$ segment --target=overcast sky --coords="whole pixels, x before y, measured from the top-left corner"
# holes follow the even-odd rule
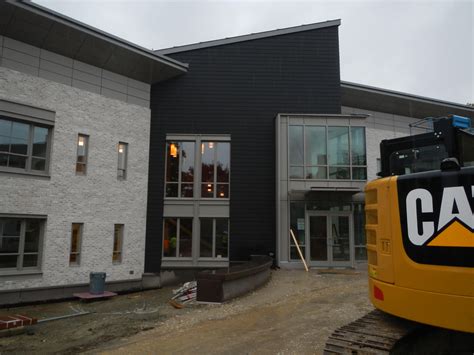
[[[42,5],[147,48],[157,49],[186,44],[341,18],[340,36],[341,80],[353,82],[461,103],[474,102],[474,0],[361,1],[307,0],[293,1],[245,0],[195,1],[173,0],[124,1],[72,0],[34,0]]]

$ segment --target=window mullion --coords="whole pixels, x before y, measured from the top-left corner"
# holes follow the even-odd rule
[[[181,219],[179,218],[177,218],[177,225],[176,240],[176,246],[175,257],[179,257],[180,241],[180,223]]]
[[[176,197],[180,198],[181,196],[181,178],[182,160],[182,155],[184,143],[185,142],[181,142],[181,143],[183,146],[181,146],[179,152],[178,151],[179,156],[178,167],[178,196]]]
[[[352,171],[352,126],[349,126],[348,128],[349,130],[348,135],[349,153],[349,175],[351,180],[353,180]]]
[[[32,159],[33,151],[33,141],[34,131],[34,127],[31,123],[29,126],[28,146],[27,147],[27,158],[26,169],[29,173],[31,170]]]
[[[26,220],[22,220],[20,228],[20,237],[18,253],[17,265],[17,269],[19,270],[23,269],[23,262],[24,248],[25,240],[26,224]]]
[[[215,253],[216,247],[216,219],[214,218],[211,220],[213,221],[212,236],[212,257],[215,258],[216,256],[216,251]]]
[[[213,177],[214,185],[213,198],[217,198],[217,156],[218,142],[214,142],[215,146],[214,153],[214,172]]]

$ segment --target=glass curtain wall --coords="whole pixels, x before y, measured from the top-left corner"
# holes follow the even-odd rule
[[[298,125],[289,125],[289,179],[332,180],[367,180],[367,173],[365,131],[365,127],[332,126]]]

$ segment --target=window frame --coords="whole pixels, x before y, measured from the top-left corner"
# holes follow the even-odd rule
[[[200,167],[199,174],[200,178],[199,185],[199,198],[205,200],[230,200],[230,187],[231,171],[230,167],[231,149],[231,143],[228,141],[215,140],[201,139],[199,147],[200,149],[199,159]],[[217,163],[218,151],[220,143],[229,143],[229,178],[227,182],[217,182]],[[202,181],[202,146],[207,143],[211,143],[216,144],[215,148],[213,152],[213,182],[206,182]],[[211,184],[214,186],[213,191],[213,197],[202,197],[202,187],[207,184]],[[217,185],[227,185],[227,197],[221,197],[217,196]]]
[[[124,142],[119,142],[117,146],[117,178],[119,181],[123,181],[127,180],[128,170],[128,143]],[[120,167],[120,154],[123,154],[123,168]],[[121,145],[123,147],[124,151],[125,152],[120,152]]]
[[[167,260],[193,260],[194,246],[193,241],[195,237],[195,232],[196,234],[194,223],[194,217],[184,217],[186,216],[178,217],[172,217],[168,216],[163,218],[162,229],[162,259]],[[164,253],[165,248],[164,248],[166,219],[176,219],[176,241],[175,256],[165,256]],[[191,220],[191,224],[192,228],[191,233],[191,256],[179,256],[181,237],[181,219],[187,219]]]
[[[230,219],[227,217],[199,217],[199,236],[198,234],[199,244],[198,242],[199,248],[198,259],[208,261],[222,260],[229,261],[230,241]],[[217,221],[218,219],[227,220],[227,234],[228,238],[227,245],[227,256],[223,257],[224,256],[218,257],[216,254],[216,241]],[[210,220],[212,221],[212,256],[201,256],[201,242],[202,238],[201,229],[203,219]]]
[[[78,176],[86,176],[88,172],[88,163],[89,163],[88,159],[89,149],[89,135],[81,133],[77,133],[76,148],[76,155],[75,174]],[[85,162],[79,162],[78,159],[80,155],[79,154],[79,146],[80,137],[84,137],[84,152]],[[84,167],[84,171],[78,171],[78,165],[83,165]]]
[[[123,244],[125,236],[125,225],[123,224],[114,224],[113,242],[112,247],[112,263],[115,264],[121,264],[123,260]],[[119,237],[119,250],[116,250],[115,247],[116,243],[115,243],[117,235],[116,232],[116,227],[120,227],[119,232],[118,239]],[[115,255],[119,255],[118,259],[114,259]]]
[[[326,125],[319,123],[312,123],[308,124],[304,123],[297,123],[291,124],[289,121],[288,126],[287,143],[288,151],[287,155],[288,159],[288,176],[289,180],[320,181],[336,181],[340,182],[349,181],[367,181],[368,177],[367,168],[367,142],[366,127],[357,125]],[[307,127],[325,127],[326,151],[326,165],[307,165]],[[338,127],[347,128],[348,134],[348,139],[349,165],[344,165],[339,164],[335,165],[329,164],[329,129]],[[352,164],[353,153],[352,138],[352,128],[359,128],[363,129],[364,143],[366,161],[366,165],[358,165]],[[290,154],[290,147],[291,143],[290,138],[290,131],[291,127],[302,127],[302,146],[303,160],[302,165],[292,164]],[[348,169],[349,173],[349,179],[338,179],[330,177],[330,168],[341,168]],[[326,178],[308,178],[308,170],[316,167],[319,168],[325,168],[326,172]],[[355,168],[364,168],[366,179],[355,179],[353,172]],[[302,169],[303,173],[302,177],[291,177],[292,168]]]
[[[18,253],[14,255],[18,255],[17,264],[16,268],[0,268],[0,276],[28,274],[36,274],[42,272],[43,245],[47,219],[46,216],[41,216],[0,214],[0,220],[12,219],[21,221],[18,252]],[[39,222],[38,250],[37,253],[38,257],[37,262],[37,266],[23,267],[23,261],[25,253],[24,249],[25,245],[26,229],[26,224],[27,220],[35,220]],[[0,224],[0,238],[3,238],[3,232]],[[3,255],[12,253],[0,253]],[[33,254],[30,252],[26,252],[26,254]]]
[[[164,184],[164,199],[184,199],[191,200],[196,198],[195,194],[196,180],[196,159],[197,155],[196,151],[197,143],[191,139],[177,140],[179,139],[166,139],[165,144],[165,151]],[[181,195],[183,182],[182,181],[182,170],[181,172],[182,164],[182,156],[181,151],[179,155],[178,166],[178,182],[171,181],[167,181],[168,167],[168,144],[171,146],[172,143],[194,143],[194,162],[193,183],[192,181],[193,189],[193,197],[182,197]],[[174,184],[178,186],[177,192],[177,196],[166,196],[166,189],[168,184]],[[184,184],[192,184],[189,182],[184,182]]]
[[[84,223],[78,222],[73,222],[71,225],[70,241],[69,256],[69,266],[72,267],[78,267],[81,265],[82,253],[83,236],[84,232]],[[73,227],[74,225],[78,225],[80,226],[79,231],[79,235],[78,239],[79,239],[77,248],[77,252],[73,253],[72,251],[73,235]],[[73,263],[71,260],[71,256],[75,254],[77,259]]]
[[[230,135],[216,135],[182,134],[167,134],[165,141],[164,160],[163,199],[166,201],[178,200],[185,201],[199,200],[204,201],[230,201],[231,185],[231,166],[232,144]],[[203,142],[224,143],[229,143],[229,177],[228,182],[217,182],[217,167],[214,163],[214,187],[213,195],[216,197],[202,197],[201,188],[204,183],[202,181],[202,162],[201,145]],[[168,143],[180,143],[182,142],[189,142],[194,143],[194,162],[193,191],[193,197],[181,197],[181,187],[183,183],[181,180],[181,155],[180,153],[178,182],[167,182],[168,164],[167,165],[168,154]],[[166,188],[168,183],[178,184],[178,196],[166,196]],[[217,197],[217,184],[228,185],[228,197]],[[216,159],[217,149],[214,154],[214,162]],[[190,182],[184,182],[184,184],[190,184]]]
[[[0,172],[4,173],[27,174],[25,175],[44,176],[49,177],[50,169],[51,151],[53,130],[54,126],[50,123],[38,122],[35,120],[31,120],[13,117],[11,115],[3,114],[0,110],[0,118],[14,123],[15,122],[28,125],[27,151],[26,155],[8,152],[7,155],[26,157],[25,168],[19,168],[3,166],[0,166]],[[47,133],[45,157],[38,157],[33,155],[34,131],[36,127],[47,129]],[[45,170],[38,170],[32,169],[32,164],[33,158],[45,159]]]

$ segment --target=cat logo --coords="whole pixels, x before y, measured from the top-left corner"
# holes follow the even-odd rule
[[[442,194],[440,206],[435,206],[433,202],[433,197],[429,190],[421,188],[414,189],[409,192],[406,197],[406,222],[408,237],[411,243],[417,246],[458,247],[474,247],[474,215],[470,205],[469,199],[474,199],[474,185],[467,190],[462,186],[455,186],[453,187],[444,187]],[[435,220],[434,216],[435,208],[439,210],[439,217]]]
[[[419,174],[410,174],[397,177],[397,192],[399,204],[399,214],[403,245],[406,255],[413,261],[420,264],[437,265],[461,267],[474,267],[474,167],[468,167],[455,172],[432,171]]]

